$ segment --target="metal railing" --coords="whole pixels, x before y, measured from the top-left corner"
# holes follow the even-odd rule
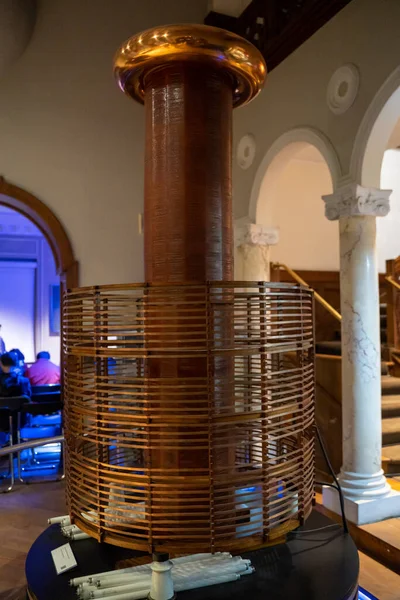
[[[37,447],[52,443],[61,443],[65,440],[63,435],[58,436],[49,437],[45,438],[41,438],[24,442],[18,444],[7,446],[0,448],[0,457],[18,453],[22,451],[27,449],[31,449]]]
[[[310,285],[299,276],[298,274],[285,264],[277,262],[275,263],[271,263],[271,269],[281,269],[285,270],[292,278],[300,284],[312,289]],[[342,318],[341,314],[333,307],[317,292],[313,289],[314,293],[315,300],[323,306],[330,314],[340,322],[341,322]],[[400,284],[398,287],[400,288]]]

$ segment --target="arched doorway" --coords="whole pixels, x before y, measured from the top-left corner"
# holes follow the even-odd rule
[[[400,254],[400,247],[398,231],[398,225],[400,216],[400,72],[399,66],[384,83],[372,101],[367,111],[357,134],[352,156],[351,171],[353,179],[366,187],[392,190],[390,197],[390,213],[383,218],[377,219],[377,247],[380,273],[386,272],[386,261],[397,258]]]
[[[400,216],[400,67],[397,67],[387,79],[373,99],[359,128],[352,154],[351,169],[352,177],[364,186],[384,190],[391,190],[390,199],[390,212],[383,218],[377,219],[377,247],[379,271],[390,277],[395,283],[388,285],[386,291],[387,313],[387,342],[390,347],[400,353],[400,294],[397,286],[400,282],[400,243],[398,231]]]
[[[272,267],[270,277],[274,280],[293,282],[293,278],[281,265],[286,265],[293,270],[338,311],[340,307],[340,294],[339,273],[340,265],[338,224],[327,219],[325,215],[325,204],[321,197],[336,190],[342,178],[341,168],[335,151],[328,139],[322,133],[310,128],[297,128],[287,132],[275,141],[261,162],[256,175],[252,191],[249,213],[251,221],[267,228],[272,228],[279,231],[279,242],[269,247],[268,257]],[[340,327],[336,318],[322,306],[316,303],[317,341],[334,340]]]
[[[275,158],[280,154],[282,158],[286,155],[291,153],[292,144],[309,144],[315,147],[319,152],[328,166],[332,182],[333,189],[336,189],[342,176],[342,172],[338,158],[334,148],[328,138],[322,132],[310,127],[300,127],[289,130],[276,139],[262,159],[257,169],[252,187],[250,199],[248,215],[251,221],[255,221],[257,210],[259,203],[261,186],[270,167]]]
[[[55,215],[44,203],[31,193],[17,186],[6,181],[4,177],[0,177],[0,184],[1,204],[17,211],[34,223],[47,239],[54,256],[57,270],[61,283],[64,288],[70,288],[77,287],[79,282],[79,277],[78,264],[75,258],[70,240],[63,226]]]
[[[63,226],[48,206],[31,193],[13,184],[6,181],[4,177],[0,177],[0,204],[16,211],[28,219],[37,227],[47,240],[54,258],[57,273],[60,279],[60,307],[61,305],[65,289],[77,287],[79,283],[79,270],[69,238]],[[60,311],[61,321],[60,325],[62,334],[62,306]],[[62,355],[60,359],[62,363]]]
[[[379,188],[381,181],[381,169],[385,151],[390,147],[390,142],[400,116],[400,65],[387,79],[373,99],[366,112],[358,131],[352,153],[350,171],[352,180],[366,187]]]
[[[271,260],[285,263],[293,269],[335,271],[339,270],[339,254],[337,224],[328,221],[324,214],[324,203],[321,196],[332,193],[339,176],[339,171],[335,162],[335,154],[329,155],[327,149],[321,143],[321,138],[314,139],[314,135],[304,136],[294,132],[277,141],[268,153],[260,168],[264,167],[264,172],[258,173],[257,198],[253,196],[251,206],[252,220],[266,227],[274,227],[279,229],[279,243],[271,248]]]

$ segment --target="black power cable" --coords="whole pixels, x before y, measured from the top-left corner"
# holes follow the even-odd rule
[[[341,487],[338,480],[336,476],[333,468],[328,456],[322,437],[317,424],[315,424],[315,427],[318,439],[325,461],[332,476],[336,485],[328,483],[320,482],[316,481],[315,483],[319,485],[326,485],[335,489],[338,491],[340,504],[343,527],[344,532],[348,534],[348,527],[346,518],[345,514],[344,501]]]

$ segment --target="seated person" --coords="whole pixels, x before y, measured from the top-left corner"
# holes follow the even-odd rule
[[[0,358],[0,365],[1,369],[0,378],[0,397],[4,397],[31,396],[31,388],[29,380],[21,375],[20,371],[18,368],[18,361],[16,355],[11,353],[5,353]]]
[[[60,382],[60,368],[50,361],[50,356],[49,352],[42,352],[38,353],[36,362],[28,369],[27,375],[32,386],[40,385],[59,384]]]
[[[26,377],[27,375],[27,368],[25,362],[25,357],[21,350],[15,348],[11,350],[8,352],[16,355],[18,363],[17,367],[20,371],[21,374]]]

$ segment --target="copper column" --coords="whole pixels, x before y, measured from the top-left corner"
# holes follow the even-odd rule
[[[231,280],[233,273],[233,259],[231,181],[232,82],[227,73],[214,70],[208,65],[185,62],[167,64],[149,73],[144,80],[146,120],[145,199],[145,280],[154,283],[218,280]]]
[[[231,280],[233,276],[233,253],[231,183],[232,108],[249,102],[261,89],[266,73],[265,64],[259,52],[244,39],[219,29],[200,25],[176,25],[152,29],[131,38],[120,49],[115,60],[115,73],[120,86],[128,95],[145,104],[146,120],[145,211],[145,280],[150,283],[160,283],[217,280]]]
[[[146,125],[144,223],[145,279],[148,284],[163,284],[196,282],[204,286],[208,281],[233,280],[233,249],[231,175],[232,108],[250,100],[260,91],[265,75],[265,65],[259,52],[246,41],[225,31],[198,25],[181,25],[152,29],[128,40],[116,56],[116,75],[120,85],[126,93],[145,104]],[[207,448],[201,441],[191,450],[189,443],[181,449],[183,435],[201,438],[201,415],[183,417],[186,408],[185,391],[198,386],[199,404],[206,401],[210,388],[207,378],[207,359],[201,355],[185,358],[149,358],[147,377],[157,382],[156,391],[148,391],[154,405],[159,407],[160,413],[175,406],[181,409],[174,420],[175,440],[164,437],[162,426],[152,428],[151,467],[157,470],[184,473],[194,469],[200,473],[208,467],[209,459]],[[157,334],[158,346],[154,350],[176,343],[197,347],[198,332],[203,328],[205,296],[196,303],[188,296],[184,297],[190,307],[190,319],[181,304],[171,319],[171,309],[164,316],[162,303],[158,312],[147,316]],[[231,389],[234,363],[229,359],[219,358],[214,363],[213,401],[231,406],[234,401]],[[216,326],[218,335],[229,337],[230,320],[225,317]],[[180,399],[172,398],[168,379],[180,380]],[[228,467],[232,464],[228,448],[220,452],[218,459]],[[164,305],[171,305],[173,298],[163,298]],[[186,335],[188,331],[193,333],[192,340]],[[152,347],[150,338],[146,343]]]

